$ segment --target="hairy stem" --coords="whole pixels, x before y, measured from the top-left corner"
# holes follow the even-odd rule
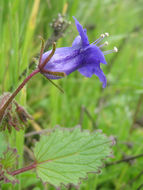
[[[135,156],[131,156],[127,158],[122,159],[114,162],[108,163],[107,162],[106,167],[110,167],[108,166],[119,164],[123,162],[128,162],[135,159],[142,157],[143,157],[143,153]]]
[[[36,168],[36,163],[32,163],[32,164],[23,168],[18,169],[10,173],[10,174],[14,176],[15,175],[28,171],[33,169]]]
[[[32,163],[32,164],[23,168],[21,168],[9,173],[10,175],[14,176],[21,173],[31,170],[35,168],[36,168],[36,163]],[[4,180],[3,179],[3,178],[4,177],[0,178],[0,181]]]
[[[23,81],[15,91],[14,91],[10,97],[3,106],[0,110],[0,123],[2,119],[5,112],[5,111],[9,105],[13,100],[15,97],[21,90],[31,78],[39,72],[40,72],[39,68],[35,70]]]

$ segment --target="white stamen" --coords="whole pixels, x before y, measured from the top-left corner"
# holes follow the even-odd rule
[[[107,40],[105,43],[106,46],[109,44]]]
[[[103,34],[101,34],[99,38],[95,41],[91,44],[97,44],[106,36]]]
[[[101,37],[104,38],[106,36],[103,34],[101,34]]]
[[[105,33],[105,36],[108,37],[109,35],[109,33]]]
[[[114,47],[114,52],[118,52],[118,48],[116,47]]]
[[[109,44],[108,41],[104,41],[106,42],[102,44],[98,47],[100,48],[104,46],[107,46]]]
[[[116,48],[115,46],[113,50],[104,51],[103,53],[104,55],[109,54],[114,52],[118,52],[117,46]]]

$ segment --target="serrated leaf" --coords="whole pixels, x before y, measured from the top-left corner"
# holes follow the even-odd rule
[[[1,178],[3,179],[5,183],[10,182],[14,184],[18,182],[18,181],[15,177],[10,174],[11,171],[16,165],[18,155],[17,154],[17,150],[13,148],[9,148],[9,146],[5,152],[4,151],[2,157],[0,159],[0,180]]]
[[[17,150],[14,148],[9,148],[8,146],[7,150],[3,153],[3,158],[0,158],[0,165],[4,166],[3,167],[3,168],[8,169],[9,169],[16,165],[18,155],[17,154]]]
[[[38,177],[40,177],[43,182],[47,182],[57,187],[58,187],[62,184],[66,185],[72,183],[76,185],[80,182],[80,178],[86,178],[88,172],[94,172],[99,173],[99,168],[103,165],[102,160],[111,155],[111,150],[110,146],[112,141],[100,132],[95,132],[90,134],[88,131],[81,132],[80,128],[74,128],[72,131],[61,128],[57,128],[48,136],[42,136],[39,142],[36,143],[34,151],[35,156],[37,165],[36,169]]]

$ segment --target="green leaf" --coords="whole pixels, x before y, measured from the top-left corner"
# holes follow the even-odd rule
[[[6,142],[4,134],[0,132],[0,157],[2,157],[3,153],[6,149],[7,147],[7,142]]]
[[[8,147],[6,151],[6,152],[3,153],[3,158],[0,158],[0,163],[3,167],[3,168],[7,169],[14,168],[12,167],[16,165],[18,155],[17,154],[17,150],[14,148],[10,148]]]
[[[18,181],[15,177],[10,174],[10,173],[14,167],[15,167],[17,163],[17,159],[18,155],[17,154],[17,150],[13,148],[9,148],[9,146],[5,152],[4,151],[2,157],[0,159],[0,178],[4,178],[3,179],[5,183],[10,182],[14,184],[19,182]]]
[[[80,181],[81,178],[87,178],[87,172],[94,172],[99,173],[99,169],[103,165],[102,160],[111,155],[111,148],[112,140],[100,132],[99,131],[92,133],[85,131],[81,132],[80,128],[75,128],[71,130],[67,130],[62,128],[57,128],[47,136],[42,136],[39,142],[36,143],[34,151],[35,156],[37,165],[36,169],[38,177],[40,177],[43,182],[47,182],[57,187],[58,187],[62,184],[66,185],[70,183],[77,185]]]

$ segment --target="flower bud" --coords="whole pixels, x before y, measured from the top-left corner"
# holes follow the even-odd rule
[[[24,123],[26,123],[28,119],[31,120],[33,120],[32,116],[25,110],[26,109],[16,103],[16,110],[15,110],[21,122],[22,121]]]

